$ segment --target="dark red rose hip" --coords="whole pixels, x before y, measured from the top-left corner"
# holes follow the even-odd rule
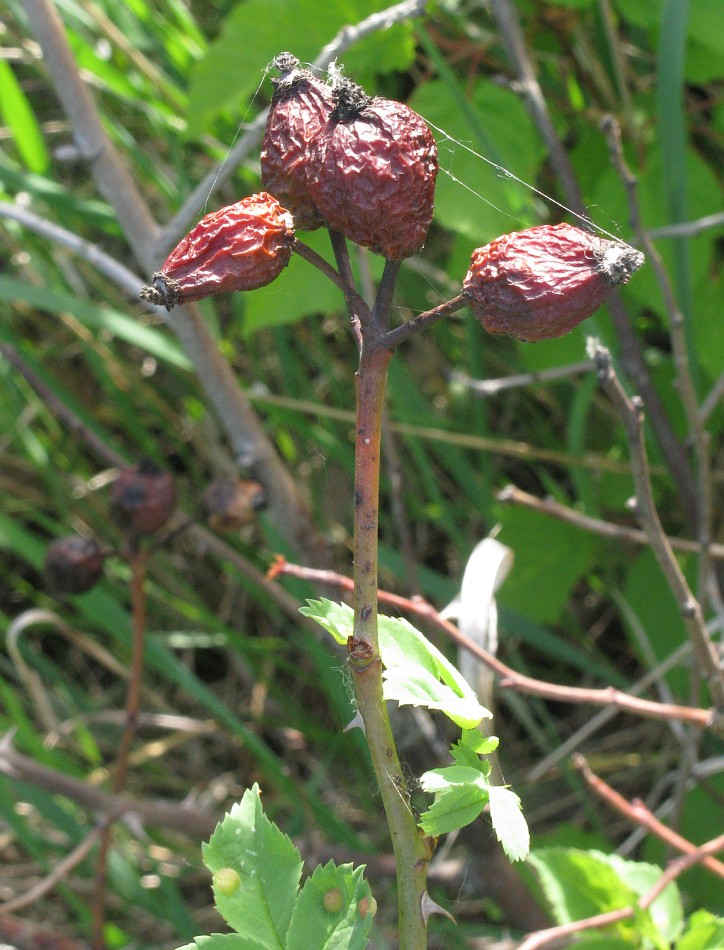
[[[110,490],[110,500],[111,510],[115,520],[127,534],[154,534],[168,522],[174,510],[176,502],[176,492],[173,477],[160,469],[152,461],[144,460],[137,465],[122,469]]]
[[[489,333],[509,335],[524,341],[536,341],[564,335],[597,310],[615,288],[627,282],[644,261],[644,255],[628,245],[601,238],[567,224],[540,226],[502,236],[473,252],[470,267],[463,285],[463,293],[469,297],[472,312]]]
[[[91,589],[102,578],[104,569],[104,557],[97,540],[77,535],[71,535],[53,541],[47,550],[44,567],[44,571],[49,587],[58,593],[73,594],[81,594]]]
[[[330,87],[319,80],[310,72],[299,68],[299,61],[289,53],[281,53],[272,64],[281,71],[281,77],[272,81],[275,87],[261,148],[261,171],[262,183],[267,191],[272,194],[292,213],[296,230],[313,230],[325,223],[309,193],[310,164],[312,157],[312,144],[326,124],[335,103]]]
[[[419,250],[426,238],[433,216],[434,192],[438,166],[436,144],[424,120],[410,108],[396,101],[366,96],[359,86],[342,79],[335,86],[336,107],[329,121],[316,140],[316,154],[313,177],[309,181],[310,193],[327,224],[353,241],[393,260],[404,259]]]
[[[248,197],[232,205],[206,215],[183,239],[167,258],[161,270],[153,275],[153,284],[141,290],[141,297],[170,310],[175,304],[196,301],[212,295],[257,289],[273,281],[289,262],[294,238],[293,217],[273,196],[263,192]]]

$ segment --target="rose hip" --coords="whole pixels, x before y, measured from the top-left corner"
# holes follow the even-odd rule
[[[567,333],[596,310],[617,286],[625,284],[644,261],[644,255],[625,244],[600,238],[567,224],[539,226],[505,235],[473,252],[469,270],[463,285],[463,293],[469,297],[473,314],[489,333],[506,334],[525,341],[535,341],[557,337]]]
[[[273,281],[288,264],[294,239],[293,217],[273,196],[263,192],[248,197],[232,205],[206,215],[183,239],[167,258],[161,270],[153,275],[152,286],[142,288],[141,297],[169,310],[178,303],[192,302],[213,295],[256,289]]]
[[[174,510],[176,502],[176,492],[173,478],[170,473],[162,471],[151,460],[142,460],[139,464],[123,468],[111,487],[110,494],[111,511],[116,521],[123,530],[132,534],[153,534],[160,530],[169,520]]]
[[[434,191],[438,167],[436,143],[424,120],[410,108],[393,100],[368,97],[360,87],[344,79],[338,79],[334,91],[336,105],[326,126],[316,139],[314,174],[309,180],[309,191],[329,227],[339,231],[353,241],[393,260],[400,260],[416,252],[424,243],[433,215]]]
[[[49,587],[58,593],[71,594],[81,594],[91,589],[102,578],[104,569],[104,557],[99,544],[95,539],[76,535],[56,539],[48,548],[45,559],[44,570]]]
[[[289,53],[281,53],[272,63],[282,74],[280,78],[272,80],[275,88],[261,149],[261,171],[262,183],[267,191],[272,194],[292,213],[296,230],[313,230],[325,223],[309,193],[309,179],[311,171],[312,144],[326,124],[335,103],[331,89],[308,71],[300,69],[298,59]]]

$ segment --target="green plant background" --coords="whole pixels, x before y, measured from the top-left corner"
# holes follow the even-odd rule
[[[492,528],[515,551],[515,568],[499,594],[502,657],[521,671],[559,682],[625,688],[685,639],[684,628],[650,553],[499,502],[494,495],[507,483],[578,506],[589,515],[626,523],[632,486],[623,429],[589,377],[514,389],[485,401],[449,381],[452,369],[480,378],[535,371],[584,359],[586,334],[595,333],[618,355],[618,343],[606,307],[569,337],[532,346],[487,336],[466,311],[404,345],[390,372],[389,418],[403,484],[398,498],[388,468],[382,489],[381,586],[403,593],[422,593],[441,609],[457,592],[467,554]],[[282,609],[264,585],[182,537],[152,558],[149,593],[149,639],[143,708],[192,717],[196,730],[141,731],[129,791],[179,801],[191,794],[219,814],[258,780],[267,812],[290,836],[320,835],[329,843],[372,854],[389,850],[361,738],[340,731],[353,714],[341,655]],[[704,0],[684,4],[614,0],[517,3],[550,112],[597,225],[631,239],[625,189],[612,170],[598,123],[607,112],[618,116],[649,229],[713,214],[721,209],[724,6]],[[63,0],[57,7],[106,126],[158,220],[165,224],[271,96],[266,64],[283,48],[311,61],[340,28],[384,6],[374,1],[260,0],[203,3]],[[43,627],[24,632],[19,647],[53,713],[48,722],[11,654],[0,652],[0,728],[26,756],[78,778],[91,780],[113,756],[118,728],[101,714],[123,706],[124,682],[110,661],[127,661],[130,639],[127,567],[113,560],[100,587],[60,604],[46,592],[40,567],[52,538],[82,528],[117,546],[121,536],[108,517],[101,462],[4,359],[0,361],[2,627],[31,607],[51,608],[101,648],[96,656]],[[0,343],[9,344],[95,435],[130,461],[148,455],[177,475],[183,507],[191,512],[228,448],[189,362],[170,329],[78,257],[4,217],[0,221]],[[498,171],[480,155],[562,200],[543,143],[520,101],[495,24],[484,6],[452,0],[432,5],[430,16],[364,39],[342,57],[347,74],[374,92],[407,100],[436,127],[441,163],[435,222],[424,251],[403,266],[395,304],[401,321],[459,292],[471,251],[504,232],[565,217],[564,212]],[[253,294],[204,301],[203,315],[310,506],[318,530],[330,540],[335,567],[349,573],[355,351],[338,292],[297,258],[277,282]],[[8,0],[0,65],[0,200],[18,200],[138,270],[111,208],[99,197],[47,78],[22,3]],[[498,696],[504,773],[520,795],[536,842],[613,849],[631,833],[625,822],[591,799],[566,765],[529,784],[525,774],[590,717],[591,711],[504,693]],[[209,928],[210,888],[199,858],[199,841],[153,829],[145,843],[121,828],[110,867],[117,945],[174,946]],[[690,358],[699,400],[706,399],[724,367],[720,226],[683,239],[656,241],[688,319]],[[15,868],[12,891],[48,872],[87,833],[89,817],[74,803],[5,778],[0,781],[3,868]],[[583,746],[597,771],[627,797],[652,795],[678,763],[679,744],[667,725],[618,716]],[[647,267],[622,292],[654,382],[680,439],[686,436],[660,291]],[[28,914],[71,935],[88,935],[91,860]],[[724,781],[714,774],[681,801],[681,832],[697,843],[719,832]],[[300,557],[267,514],[229,543],[262,573],[277,552]],[[648,431],[656,500],[671,535],[691,536],[665,459]],[[688,907],[724,912],[717,879],[695,870],[681,879]],[[259,189],[256,151],[208,202],[211,210]],[[445,923],[447,941],[499,931],[499,913],[489,906],[462,916],[457,938]],[[721,500],[722,404],[708,417],[716,502]],[[690,700],[689,671],[680,667],[666,678],[676,700]],[[394,499],[403,503],[412,556],[404,558]],[[647,839],[634,852],[643,860],[665,861],[664,847]],[[298,581],[280,582],[299,600],[316,591]],[[380,261],[368,256],[356,261],[362,273],[379,274]],[[721,755],[721,743],[704,735],[701,756]],[[329,257],[325,234],[314,233],[307,243]],[[383,947],[391,921],[381,909],[377,937]],[[694,583],[695,558],[681,560]]]

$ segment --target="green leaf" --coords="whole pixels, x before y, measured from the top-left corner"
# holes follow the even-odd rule
[[[630,935],[632,940],[640,940],[658,947],[668,947],[681,928],[682,912],[679,894],[675,884],[670,884],[645,913],[637,909],[637,902],[661,876],[661,869],[653,865],[627,861],[615,855],[607,855],[597,851],[582,851],[575,849],[550,848],[536,851],[528,857],[537,873],[556,920],[562,924],[622,908],[630,908],[635,911],[634,919],[620,922],[614,929],[620,935]]]
[[[324,867],[318,866],[305,884],[295,906],[286,942],[286,950],[363,950],[367,945],[367,938],[373,919],[375,904],[368,883],[363,877],[364,867],[353,868],[351,863],[337,867],[331,862]]]
[[[482,812],[489,799],[490,788],[485,777],[476,769],[456,766],[428,771],[421,776],[420,783],[424,791],[436,793],[432,804],[421,817],[419,825],[426,834],[438,836],[463,827],[475,820]]]
[[[472,729],[485,718],[491,718],[492,714],[479,703],[473,690],[458,671],[441,652],[405,619],[380,616],[378,628],[381,654],[385,669],[383,673],[385,699],[395,699],[399,704],[420,705],[440,710],[463,729]]]
[[[0,58],[0,115],[11,133],[20,156],[29,170],[37,174],[43,174],[48,168],[50,161],[40,128],[30,105],[8,61]]]
[[[685,932],[675,945],[675,950],[721,950],[724,946],[724,917],[718,917],[705,910],[699,910],[691,916],[688,926]]]
[[[193,944],[186,944],[178,950],[262,950],[262,945],[236,934],[212,934],[210,935],[197,937]]]
[[[354,614],[352,608],[345,604],[340,604],[324,599],[314,600],[309,598],[306,605],[298,609],[301,614],[315,621],[324,629],[340,644],[345,644],[353,632]]]
[[[219,888],[214,888],[216,906],[229,925],[237,930],[241,936],[266,950],[282,950],[286,945],[286,938],[298,889],[302,866],[301,856],[289,838],[263,814],[258,787],[256,783],[219,823],[210,840],[203,848],[204,862],[213,874],[223,868],[233,868],[239,874],[240,885],[232,894],[223,894]]]
[[[479,756],[489,754],[495,751],[500,743],[497,737],[487,737],[474,728],[470,730],[464,730],[461,739],[452,745],[451,753],[456,765],[476,769],[487,775],[489,770],[489,765],[481,760]]]
[[[522,812],[522,807],[519,797],[509,789],[501,786],[491,786],[489,790],[491,819],[496,835],[509,859],[513,861],[524,860],[528,854],[530,846],[530,833],[525,819]]]
[[[406,620],[380,615],[378,621],[380,651],[383,664],[384,692],[385,699],[397,701],[400,705],[409,704],[440,710],[462,728],[470,730],[492,714],[479,704],[474,692],[461,675],[439,650]],[[341,645],[353,634],[353,611],[351,607],[322,599],[307,601],[308,606],[300,608],[300,612],[320,624]]]
[[[440,171],[437,179],[435,201],[435,218],[439,224],[470,239],[471,247],[484,245],[498,235],[524,227],[536,220],[533,197],[524,185],[503,174],[496,165],[503,166],[524,181],[535,181],[545,150],[524,106],[515,93],[491,82],[478,81],[471,97],[465,99],[453,76],[420,87],[409,103],[431,124],[438,144]]]

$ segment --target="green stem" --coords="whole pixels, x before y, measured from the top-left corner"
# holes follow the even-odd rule
[[[397,869],[399,950],[424,950],[427,945],[426,926],[422,911],[422,903],[431,851],[430,841],[421,835],[410,807],[405,783],[384,700],[377,626],[379,491],[381,430],[388,366],[393,352],[383,344],[383,309],[390,309],[386,300],[382,307],[375,306],[375,318],[362,326],[363,344],[357,376],[357,420],[355,462],[354,520],[355,528],[354,551],[355,613],[354,634],[348,644],[349,658],[358,709],[364,722],[366,738],[379,786],[394,851]],[[381,285],[378,303],[386,297]]]

